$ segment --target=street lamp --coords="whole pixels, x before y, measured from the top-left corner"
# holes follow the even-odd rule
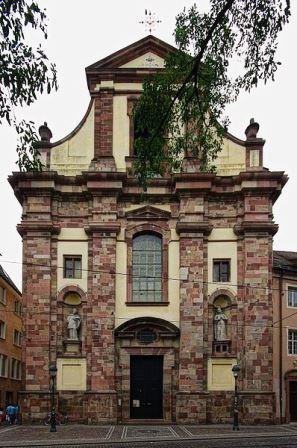
[[[55,401],[55,381],[57,373],[57,369],[56,364],[51,364],[49,367],[49,373],[51,381],[51,385],[50,389],[51,395],[51,402],[50,423],[50,432],[55,432],[57,431],[56,426],[56,422]]]
[[[235,381],[235,390],[234,397],[233,416],[233,431],[237,431],[239,430],[238,417],[238,389],[237,382],[239,373],[241,369],[239,365],[237,364],[232,367],[232,371]]]

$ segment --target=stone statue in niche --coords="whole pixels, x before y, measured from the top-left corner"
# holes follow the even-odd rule
[[[78,340],[78,331],[81,325],[81,319],[76,308],[74,308],[72,312],[68,315],[67,319],[68,337],[69,340]]]
[[[227,322],[228,318],[227,317],[220,306],[219,305],[216,309],[214,319],[214,333],[215,341],[225,341],[227,338]]]

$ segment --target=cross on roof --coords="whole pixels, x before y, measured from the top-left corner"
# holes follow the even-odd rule
[[[145,9],[145,16],[144,20],[143,20],[138,23],[145,25],[145,29],[149,32],[150,35],[156,28],[157,24],[160,24],[162,21],[158,19],[157,18],[155,13],[153,13],[149,10]]]

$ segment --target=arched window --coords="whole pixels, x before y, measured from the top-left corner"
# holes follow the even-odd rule
[[[133,278],[132,285],[132,301],[137,302],[162,302],[162,237],[150,233],[148,234],[142,234],[138,235],[133,238],[132,269],[132,274]]]

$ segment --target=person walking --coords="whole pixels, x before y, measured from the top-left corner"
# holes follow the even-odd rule
[[[15,411],[15,407],[11,404],[9,404],[6,409],[6,413],[8,418],[7,420],[10,425],[12,425],[14,423]]]

